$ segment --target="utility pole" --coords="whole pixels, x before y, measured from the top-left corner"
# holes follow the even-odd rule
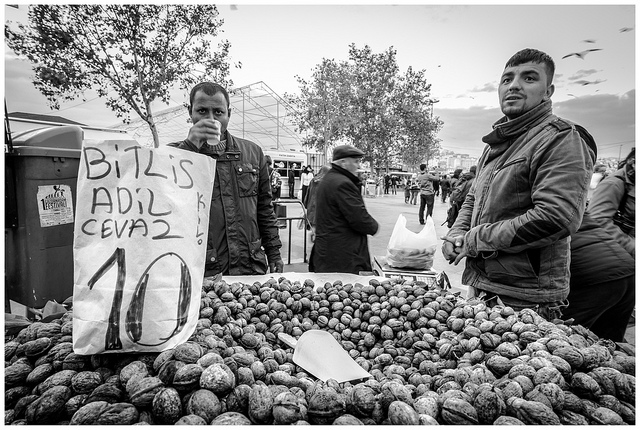
[[[433,100],[430,100],[431,109],[430,116],[430,121],[434,120],[433,119],[434,104],[439,102],[439,100],[435,99],[431,99]]]
[[[621,153],[622,145],[620,145],[619,150],[618,165],[620,164],[621,160]]]

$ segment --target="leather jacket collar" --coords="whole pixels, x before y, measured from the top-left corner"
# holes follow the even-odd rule
[[[538,124],[540,120],[548,115],[552,113],[552,104],[550,100],[543,103],[522,115],[512,120],[510,120],[505,116],[493,124],[493,131],[482,138],[482,141],[492,146],[500,144],[516,138],[527,131],[534,126]]]

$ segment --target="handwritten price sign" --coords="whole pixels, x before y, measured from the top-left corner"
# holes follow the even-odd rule
[[[193,332],[198,319],[201,287],[203,277],[211,196],[216,162],[209,157],[170,147],[150,149],[131,141],[110,141],[105,143],[83,145],[78,176],[77,203],[74,237],[74,297],[73,349],[77,354],[94,354],[108,352],[149,352],[169,349],[187,340]]]

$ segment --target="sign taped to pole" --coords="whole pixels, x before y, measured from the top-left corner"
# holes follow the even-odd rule
[[[215,160],[199,154],[170,147],[146,148],[133,141],[106,141],[99,143],[84,143],[79,167],[74,242],[73,344],[74,352],[82,355],[115,352],[155,352],[169,349],[187,340],[193,332],[197,323],[206,252],[210,204],[215,171]]]

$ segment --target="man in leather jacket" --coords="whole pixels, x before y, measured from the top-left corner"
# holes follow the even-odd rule
[[[281,243],[271,200],[271,189],[267,162],[262,150],[256,143],[230,135],[227,128],[231,112],[228,92],[221,86],[210,82],[202,82],[193,88],[190,95],[189,115],[193,124],[185,140],[168,145],[210,156],[216,160],[216,170],[212,196],[205,267],[205,277],[220,273],[224,275],[256,275],[283,271],[283,263],[280,253]]]
[[[467,257],[461,283],[470,286],[470,294],[486,298],[490,304],[501,302],[517,310],[532,308],[549,321],[560,316],[569,292],[569,273],[570,237],[581,224],[595,155],[575,125],[554,115],[550,99],[554,91],[553,76],[555,67],[552,59],[545,53],[532,49],[523,49],[509,59],[502,74],[498,91],[503,118],[493,125],[493,131],[482,139],[486,146],[477,165],[476,177],[453,226],[444,239],[443,250],[444,257],[455,264]]]

